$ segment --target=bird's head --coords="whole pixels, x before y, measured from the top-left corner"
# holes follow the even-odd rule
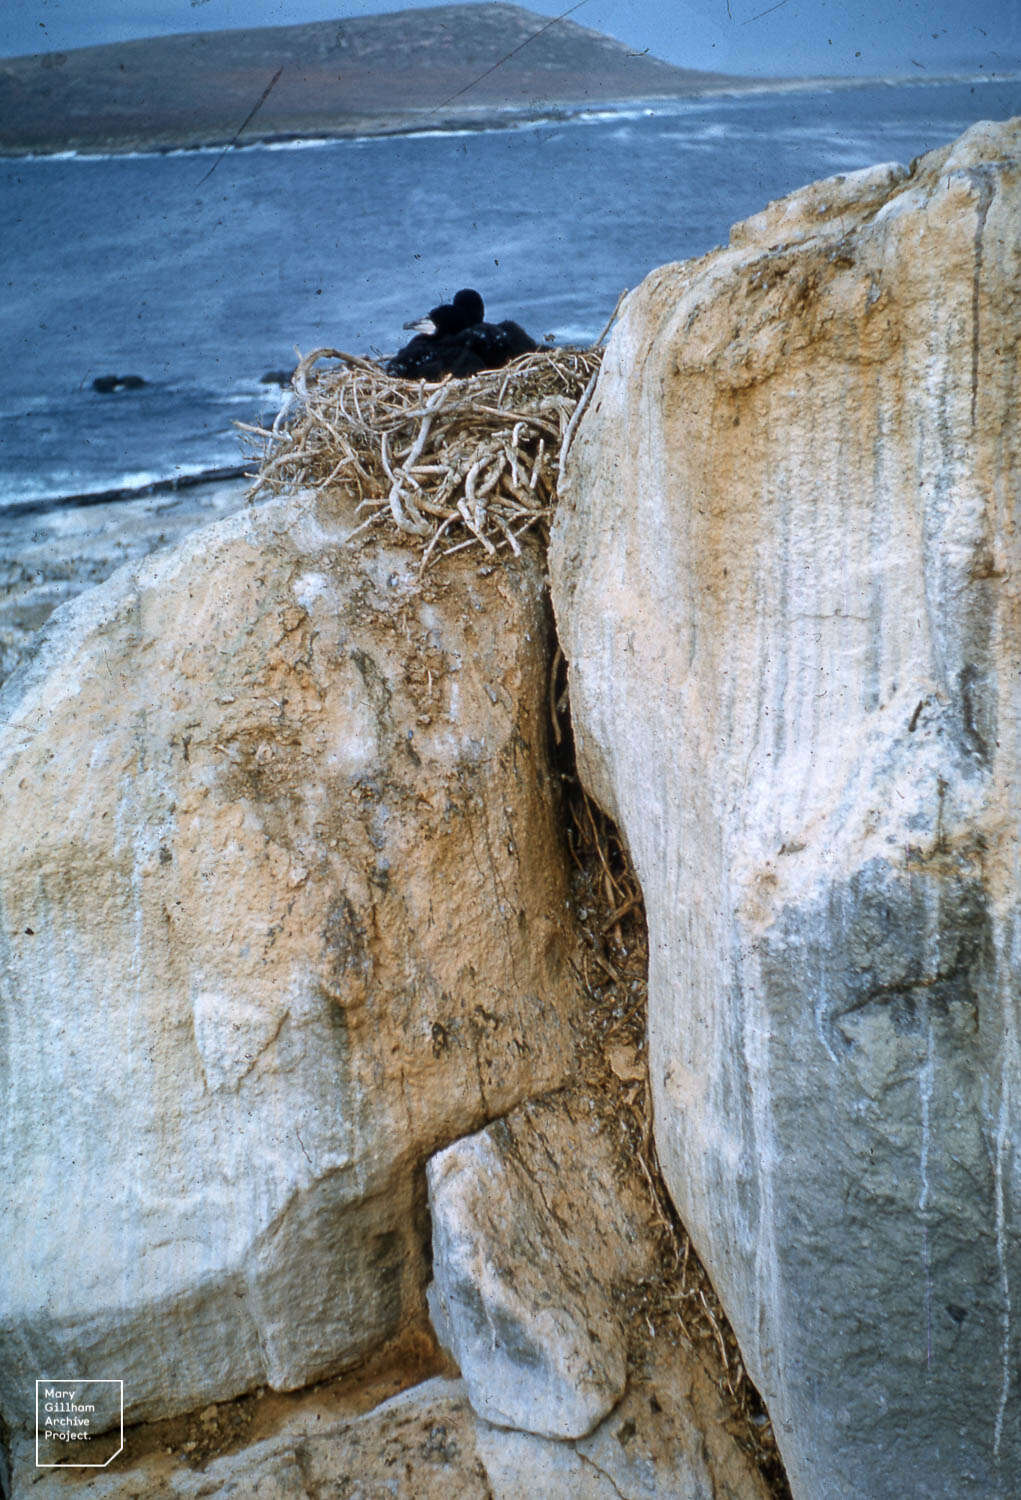
[[[403,324],[404,328],[432,337],[451,335],[465,326],[461,314],[450,304],[443,304],[433,308],[424,318]]]
[[[461,327],[470,327],[482,322],[485,315],[485,308],[483,298],[475,289],[466,289],[458,290],[453,299],[453,306],[459,317]]]

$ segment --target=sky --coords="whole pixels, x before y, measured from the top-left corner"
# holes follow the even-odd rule
[[[965,70],[991,74],[1021,70],[1021,0],[778,0],[588,0],[564,5],[555,0],[523,0],[527,8],[547,16],[569,14],[571,19],[682,67],[754,75],[924,76]],[[424,5],[430,0],[7,0],[0,18],[0,57],[51,51],[171,33],[286,24],[373,14]]]

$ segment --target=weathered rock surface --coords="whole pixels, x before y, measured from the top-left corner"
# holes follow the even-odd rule
[[[625,832],[645,892],[650,933],[650,1052],[658,1149],[673,1196],[717,1287],[770,1412],[797,1497],[1003,1497],[1016,1494],[1021,1452],[1019,1288],[1021,1284],[1021,1070],[1016,1003],[1021,946],[1019,776],[1018,342],[1021,133],[1015,123],[981,126],[908,170],[883,167],[813,186],[736,228],[730,249],[653,273],[627,302],[569,461],[568,500],[559,510],[550,565],[583,775]]]
[[[373,1500],[385,1496],[427,1500],[488,1500],[490,1493],[476,1444],[475,1420],[460,1381],[435,1377],[398,1394],[368,1412],[354,1418],[313,1423],[306,1418],[285,1423],[283,1431],[218,1458],[199,1470],[168,1462],[164,1454],[151,1454],[128,1470],[115,1466],[87,1479],[88,1500],[131,1500],[150,1495],[175,1500],[316,1500],[325,1494],[340,1500]],[[81,1472],[33,1472],[28,1450],[17,1467],[12,1500],[65,1500],[81,1491]]]
[[[365,1500],[386,1496],[401,1500],[520,1500],[526,1495],[561,1500],[767,1500],[768,1490],[725,1427],[726,1410],[707,1374],[689,1354],[664,1346],[633,1377],[620,1407],[582,1442],[562,1442],[491,1425],[476,1417],[463,1382],[445,1377],[425,1380],[359,1415],[337,1418],[313,1400],[273,1434],[193,1468],[159,1448],[133,1460],[129,1452],[108,1469],[88,1476],[84,1489],[90,1500],[138,1500],[149,1495],[185,1500]],[[13,1500],[69,1500],[83,1490],[81,1471],[41,1471],[34,1468],[32,1440],[26,1436],[15,1445]]]
[[[428,1167],[434,1278],[428,1297],[437,1333],[460,1367],[470,1405],[477,1416],[476,1444],[496,1500],[517,1500],[523,1495],[615,1500],[619,1496],[665,1500],[764,1499],[767,1488],[728,1428],[728,1411],[695,1354],[660,1330],[659,1339],[631,1338],[622,1312],[637,1285],[663,1274],[661,1241],[647,1190],[615,1142],[617,1123],[605,1101],[580,1087],[523,1104],[499,1121],[436,1154]]]
[[[475,1412],[490,1422],[553,1438],[583,1438],[613,1409],[624,1392],[627,1376],[627,1338],[612,1294],[626,1284],[656,1273],[657,1247],[649,1223],[649,1206],[636,1181],[621,1181],[620,1161],[590,1097],[582,1090],[523,1105],[510,1115],[433,1156],[427,1172],[433,1241],[433,1283],[428,1296],[434,1327],[460,1368]]]
[[[766,1500],[769,1492],[760,1475],[727,1429],[728,1413],[715,1386],[692,1353],[663,1343],[654,1349],[645,1365],[631,1374],[626,1395],[615,1409],[589,1436],[574,1442],[558,1441],[477,1422],[476,1445],[496,1500],[521,1500],[521,1496],[554,1497],[558,1500],[719,1500]]]
[[[293,495],[223,520],[74,600],[55,615],[37,654],[0,694],[2,1136],[5,1257],[0,1305],[0,1410],[16,1426],[29,1424],[35,1376],[54,1371],[123,1379],[129,1421],[192,1409],[264,1383],[289,1390],[345,1367],[425,1311],[425,1158],[533,1093],[562,1083],[574,1055],[567,1022],[578,992],[568,968],[563,857],[544,757],[547,617],[541,566],[533,557],[490,572],[469,561],[444,582],[418,583],[415,557],[399,549],[343,549],[351,517]]]

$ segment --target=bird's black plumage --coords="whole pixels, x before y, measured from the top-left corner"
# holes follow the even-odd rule
[[[485,307],[477,294],[466,289],[455,296],[453,302],[434,307],[425,318],[405,323],[404,328],[416,331],[416,336],[391,359],[386,368],[389,374],[405,378],[438,379],[449,372],[461,375],[474,373],[483,366],[460,338],[467,326],[480,316]]]
[[[464,377],[483,370],[500,368],[517,355],[535,350],[538,346],[517,323],[509,320],[496,324],[486,323],[484,301],[474,289],[461,289],[450,303],[433,308],[425,319],[405,324],[406,328],[417,330],[417,335],[388,362],[386,372],[397,377],[436,380],[447,374]]]

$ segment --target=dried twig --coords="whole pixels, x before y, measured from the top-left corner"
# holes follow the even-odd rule
[[[621,291],[610,317],[603,329],[595,341],[595,346],[598,347],[607,335],[616,320],[621,307],[625,299],[628,295],[628,289],[626,288]]]
[[[556,500],[562,444],[572,436],[599,369],[601,349],[536,350],[498,371],[433,383],[398,380],[372,361],[323,347],[299,359],[293,378],[293,409],[271,429],[242,426],[252,446],[261,445],[261,468],[249,496],[301,486],[323,491],[343,487],[366,517],[358,532],[392,523],[409,541],[422,543],[421,569],[432,560],[474,543],[491,555],[520,552],[520,537],[531,528],[547,526]],[[441,536],[454,543],[441,550],[436,546]],[[337,362],[334,368],[320,368],[326,360]]]

